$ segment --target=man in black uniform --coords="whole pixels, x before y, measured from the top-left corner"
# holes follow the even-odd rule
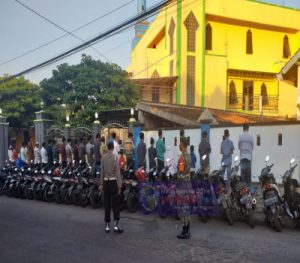
[[[102,165],[101,171],[101,175],[100,180],[104,195],[105,218],[104,218],[106,225],[105,232],[108,233],[110,232],[110,218],[111,208],[112,206],[114,220],[115,222],[114,228],[114,232],[119,233],[123,233],[123,229],[120,228],[119,223],[120,218],[119,201],[119,196],[121,192],[122,182],[120,171],[119,164],[118,156],[113,153],[114,149],[114,141],[109,141],[107,145],[108,151],[102,158],[101,167]]]

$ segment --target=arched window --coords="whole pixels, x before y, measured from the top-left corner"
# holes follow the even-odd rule
[[[199,26],[199,25],[192,11],[191,11],[186,19],[184,23],[187,30],[187,51],[194,52],[195,52],[196,42],[196,32]]]
[[[289,58],[291,55],[290,49],[288,36],[286,35],[284,36],[283,47],[283,58]]]
[[[268,97],[267,88],[264,82],[261,86],[261,91],[262,101],[262,105],[264,106],[269,104]]]
[[[252,33],[250,29],[249,29],[246,34],[246,54],[253,54],[253,48],[252,37]]]
[[[175,27],[175,23],[172,17],[170,24],[168,32],[170,41],[170,53],[171,55],[174,51],[174,35]]]
[[[229,85],[229,104],[237,104],[238,102],[238,100],[236,90],[235,82],[233,81],[231,81]]]
[[[212,28],[210,24],[208,23],[206,26],[206,50],[212,50]]]

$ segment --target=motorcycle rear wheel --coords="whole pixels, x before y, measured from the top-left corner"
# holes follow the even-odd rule
[[[227,221],[229,225],[233,225],[233,220],[231,216],[230,212],[228,208],[225,208],[224,210],[224,214]]]
[[[136,212],[137,210],[137,198],[135,193],[129,193],[127,199],[127,204],[128,210],[132,213]]]

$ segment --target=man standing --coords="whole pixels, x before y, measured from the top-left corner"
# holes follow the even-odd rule
[[[53,165],[53,154],[52,145],[52,141],[50,140],[49,139],[47,148],[48,164],[48,169],[50,169]]]
[[[66,145],[65,149],[66,153],[66,158],[68,165],[71,165],[72,163],[72,156],[73,152],[71,144],[71,139],[69,138]]]
[[[154,141],[153,137],[151,137],[150,142],[150,147],[148,149],[148,155],[149,165],[149,169],[151,169],[155,167],[156,167],[155,159],[157,156],[157,152],[154,146]]]
[[[67,162],[66,149],[66,139],[64,136],[62,139],[62,143],[60,147],[60,151],[61,157],[62,168],[66,167]]]
[[[162,135],[162,130],[159,130],[158,133],[159,138],[158,139],[156,143],[157,158],[158,162],[158,175],[164,167],[164,154],[166,150],[164,140],[163,142]]]
[[[116,139],[116,133],[114,132],[112,132],[111,136],[113,140],[114,144],[114,154],[117,155],[119,154],[120,148],[118,141]]]
[[[86,159],[85,157],[86,153],[85,149],[84,140],[83,138],[80,138],[80,142],[78,148],[78,153],[79,161],[83,161],[81,162],[85,163]]]
[[[102,158],[102,164],[100,181],[101,183],[101,187],[103,188],[104,198],[105,216],[104,220],[106,225],[105,230],[106,234],[110,232],[110,222],[111,206],[113,210],[113,215],[115,223],[114,228],[114,232],[118,233],[122,233],[124,229],[121,229],[119,225],[120,215],[119,200],[119,196],[121,192],[122,182],[119,166],[118,156],[113,153],[114,149],[114,141],[109,141],[107,145],[108,151]]]
[[[139,167],[143,166],[145,170],[146,168],[146,152],[147,154],[146,144],[144,142],[144,133],[141,132],[140,135],[140,143],[138,145],[137,151],[138,163],[138,167]]]
[[[46,167],[46,166],[48,162],[48,157],[46,147],[46,143],[44,142],[43,141],[41,151],[41,155],[42,167]]]
[[[176,236],[180,239],[190,239],[190,211],[189,196],[192,188],[191,184],[190,171],[190,156],[187,152],[188,140],[186,137],[182,136],[180,139],[180,143],[179,148],[181,152],[180,157],[178,161],[178,184],[177,184],[179,192],[178,203],[178,214],[180,218],[182,226],[182,232]]]
[[[23,141],[22,146],[20,152],[20,157],[23,162],[26,163],[26,151],[27,153],[26,143],[24,142]]]
[[[232,155],[234,150],[234,146],[232,141],[229,138],[230,135],[228,129],[225,129],[224,132],[224,139],[222,143],[221,144],[222,164],[225,166],[225,171],[223,175],[224,180],[228,191],[230,190],[230,177],[231,173]]]
[[[53,140],[52,147],[53,157],[53,161],[55,161],[59,162],[59,156],[60,150],[59,145],[57,141],[58,140]]]
[[[99,132],[98,134],[97,132],[94,146],[94,154],[95,170],[95,174],[97,174],[97,172],[100,172],[101,157],[100,154],[101,140]]]
[[[240,151],[240,157],[241,177],[242,181],[249,185],[251,184],[251,168],[252,156],[252,152],[254,148],[254,142],[253,138],[249,133],[249,125],[245,123],[243,126],[243,132],[244,133],[239,136],[238,147]]]
[[[87,161],[90,166],[93,167],[94,162],[93,158],[94,150],[94,145],[92,143],[92,136],[89,136],[88,139],[88,143],[87,141],[86,147]]]
[[[41,155],[39,147],[39,142],[36,142],[34,150],[34,164],[39,164],[41,161]]]
[[[202,135],[202,140],[199,145],[198,152],[199,150],[200,161],[201,169],[204,173],[209,174],[210,172],[210,160],[209,155],[211,152],[211,148],[210,144],[208,140],[208,134],[205,130]],[[205,154],[206,156],[206,157],[203,161],[202,158]]]
[[[127,162],[127,166],[129,169],[133,169],[134,167],[134,148],[133,135],[130,131],[128,134],[128,139],[125,141],[124,146]]]

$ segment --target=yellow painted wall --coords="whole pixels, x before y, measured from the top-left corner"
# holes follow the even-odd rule
[[[279,95],[280,93],[279,100],[279,115],[282,116],[286,116],[286,114],[289,118],[292,117],[292,118],[296,117],[296,113],[297,113],[296,109],[297,101],[297,88],[285,82],[280,82],[279,85]]]
[[[206,55],[205,62],[205,105],[210,108],[222,109],[226,109],[226,89],[223,88],[227,86],[227,64],[226,66],[227,58],[223,57],[211,55]]]

